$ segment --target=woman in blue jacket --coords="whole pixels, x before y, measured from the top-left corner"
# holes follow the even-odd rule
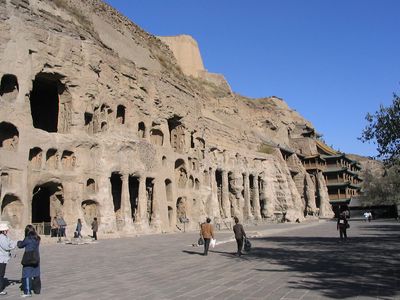
[[[35,265],[23,266],[22,271],[22,285],[23,293],[22,297],[28,297],[32,296],[31,291],[33,290],[35,294],[39,294],[41,289],[40,272],[40,257],[39,252],[40,236],[36,233],[35,228],[31,225],[27,225],[25,229],[25,237],[23,241],[18,241],[17,246],[20,248],[25,248],[25,252],[36,251],[39,259],[38,263]]]

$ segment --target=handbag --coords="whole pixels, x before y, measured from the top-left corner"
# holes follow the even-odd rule
[[[197,245],[203,245],[204,243],[204,241],[202,237],[199,238],[197,243],[199,244]]]
[[[251,250],[251,241],[250,243],[249,239],[245,238],[244,245],[244,249],[247,253],[248,252]]]
[[[29,266],[34,267],[38,265],[39,265],[40,260],[38,251],[25,251],[22,258],[21,263],[24,267]]]

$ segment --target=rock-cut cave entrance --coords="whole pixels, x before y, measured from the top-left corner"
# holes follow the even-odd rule
[[[34,127],[50,132],[58,132],[59,99],[59,96],[62,92],[64,88],[59,80],[59,76],[55,76],[54,74],[38,73],[33,82],[33,88],[30,94],[30,99],[31,113]]]
[[[61,184],[56,182],[48,182],[42,185],[38,185],[33,189],[32,202],[32,223],[49,223],[44,225],[44,234],[48,234],[46,229],[50,226],[51,218],[58,215],[62,215],[62,206],[64,201],[63,196],[63,189]]]

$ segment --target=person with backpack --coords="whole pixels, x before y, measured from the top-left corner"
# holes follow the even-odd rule
[[[7,295],[7,292],[5,291],[4,290],[7,285],[5,278],[4,279],[7,264],[10,259],[11,255],[10,251],[14,249],[15,248],[17,244],[16,242],[11,240],[8,236],[9,227],[7,223],[0,223],[0,295]]]
[[[40,294],[41,289],[40,270],[40,258],[39,247],[41,238],[37,233],[35,229],[32,225],[27,225],[25,229],[25,238],[17,243],[18,248],[25,248],[25,250],[21,263],[23,265],[22,272],[22,287],[23,293],[22,297],[32,297],[32,291],[36,294]]]
[[[347,218],[345,213],[343,212],[341,212],[337,220],[337,230],[339,230],[340,238],[341,241],[346,241],[347,239],[347,229],[351,226],[349,226]]]
[[[242,224],[239,223],[239,219],[236,217],[234,217],[235,225],[233,226],[233,230],[237,244],[237,256],[241,256],[243,254],[242,251],[244,239],[246,238],[246,234],[242,225]]]

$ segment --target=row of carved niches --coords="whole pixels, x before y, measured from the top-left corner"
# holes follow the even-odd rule
[[[60,74],[38,73],[35,77],[30,95],[30,102],[31,114],[34,127],[49,132],[69,133],[72,120],[72,97],[67,88],[60,80],[64,77]],[[126,107],[123,105],[118,105],[115,112],[108,104],[104,103],[100,106],[96,106],[93,110],[89,109],[84,114],[84,122],[86,130],[89,134],[94,134],[100,132],[106,132],[114,124],[126,124]],[[183,153],[186,147],[185,143],[185,127],[182,121],[182,117],[175,115],[167,120],[170,136],[170,143],[172,148],[179,153]],[[15,99],[18,94],[19,87],[17,77],[12,74],[3,74],[0,85],[0,96],[4,99]],[[148,133],[146,133],[146,126],[144,122],[138,122],[137,134],[139,138],[147,138],[146,134],[150,135],[150,142],[155,145],[164,146],[164,134],[161,129],[153,126]],[[0,133],[6,132],[1,137],[0,141],[1,145],[4,149],[11,150],[15,149],[18,142],[18,131],[15,126],[12,128],[3,123],[4,128],[0,128]],[[191,132],[190,148],[205,149],[204,139],[197,137],[193,137],[194,132]]]
[[[67,170],[74,170],[77,164],[77,159],[73,151],[65,150],[63,151],[60,160],[60,152],[56,149],[52,148],[47,150],[45,159],[44,163],[43,155],[43,151],[40,147],[35,147],[30,149],[29,156],[29,165],[31,169],[35,169],[39,170],[45,168],[43,169],[54,170],[60,169]]]
[[[0,97],[4,100],[9,102],[13,101],[17,98],[19,90],[18,80],[16,76],[12,74],[4,74],[1,79],[0,84]]]
[[[103,105],[94,107],[93,111],[86,111],[84,114],[84,122],[87,133],[91,134],[95,134],[99,132],[105,132],[109,129],[110,125],[114,123],[118,125],[122,125],[125,124],[126,114],[126,107],[122,105],[117,105],[115,116],[113,110],[110,106],[106,104],[101,104]]]
[[[179,189],[180,188],[186,188],[186,187],[190,188],[194,188],[198,190],[200,187],[200,181],[196,178],[194,178],[191,174],[188,178],[188,175],[186,169],[185,161],[182,159],[177,159],[175,163],[175,178]]]
[[[112,124],[113,120],[113,110],[108,105],[104,104],[100,107],[96,107],[93,112],[85,112],[84,117],[86,131],[90,134],[94,134],[100,132],[106,132],[109,128],[109,124]],[[179,121],[173,121],[168,120],[170,135],[170,144],[177,152],[182,153],[184,152],[186,144],[185,139],[185,126]],[[164,133],[161,128],[153,123],[153,127],[147,133],[146,124],[142,121],[138,123],[137,130],[137,137],[146,139],[148,136],[151,143],[158,146],[164,146],[165,142]],[[205,140],[201,138],[193,136],[194,132],[191,132],[191,148],[199,149],[199,157],[204,159]],[[117,124],[125,124],[125,114],[126,108],[120,104],[117,108],[116,119],[115,118]]]
[[[18,147],[19,139],[19,132],[16,126],[15,127],[12,123],[6,122],[0,122],[0,149],[2,149],[10,151],[17,151]]]
[[[193,158],[189,157],[188,160],[189,165],[193,171],[199,171],[199,167],[198,160],[195,158]]]

